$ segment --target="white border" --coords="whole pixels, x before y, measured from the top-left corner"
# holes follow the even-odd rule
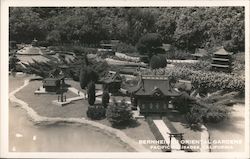
[[[202,158],[200,157],[209,158],[249,158],[249,103],[249,84],[249,69],[250,65],[249,50],[249,4],[250,4],[248,0],[240,0],[236,1],[230,0],[190,0],[183,1],[179,0],[175,1],[151,0],[40,0],[42,1],[34,0],[2,0],[1,3],[1,76],[1,94],[0,98],[1,104],[1,142],[0,157],[19,158],[32,158],[36,157],[43,158],[167,158]],[[134,7],[138,6],[140,7],[161,6],[165,7],[172,6],[219,6],[245,6],[245,52],[246,72],[245,70],[246,79],[245,84],[246,82],[245,90],[246,88],[245,115],[245,153],[219,153],[194,153],[194,152],[186,154],[187,153],[154,153],[156,152],[148,153],[88,153],[72,153],[74,152],[66,153],[62,152],[58,153],[43,153],[45,152],[37,153],[24,153],[8,152],[8,123],[9,125],[8,116],[8,54],[8,14],[8,7],[12,6],[18,6],[22,7],[35,6],[80,6],[84,7],[99,6],[108,6],[112,7],[115,6],[120,7],[129,6]]]

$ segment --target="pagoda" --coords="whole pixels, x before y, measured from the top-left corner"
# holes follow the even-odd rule
[[[231,72],[231,57],[232,53],[228,52],[222,47],[223,48],[221,48],[215,52],[214,52],[212,60],[211,69],[214,71]]]

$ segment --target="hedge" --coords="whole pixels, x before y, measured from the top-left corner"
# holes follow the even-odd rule
[[[165,73],[164,74],[172,79],[176,79],[190,80],[194,88],[198,89],[199,88],[203,88],[209,90],[221,90],[234,91],[238,91],[244,93],[245,91],[245,79],[242,78],[238,76],[221,72],[216,72],[200,70],[195,71],[188,68],[182,67],[173,67],[175,68],[158,69],[156,73],[157,74],[162,74],[163,71]],[[147,70],[150,72],[144,72],[144,74],[154,74],[155,72]]]

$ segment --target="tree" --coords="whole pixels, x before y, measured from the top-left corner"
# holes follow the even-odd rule
[[[150,65],[151,69],[155,69],[159,68],[159,64],[160,60],[159,56],[155,55],[153,55],[150,60]]]
[[[88,102],[90,105],[94,105],[96,96],[95,93],[95,84],[92,80],[88,85],[87,87],[88,87],[87,91],[88,95]]]
[[[155,32],[155,22],[156,18],[155,14],[148,9],[138,8],[129,8],[129,9],[125,11],[125,20],[127,23],[127,42],[133,44],[133,45],[136,44],[141,36],[144,34],[152,32]]]
[[[162,55],[154,55],[151,57],[150,64],[151,69],[155,69],[162,68],[166,67],[167,64],[166,57]]]
[[[129,123],[132,119],[132,111],[129,107],[129,105],[125,102],[124,98],[119,104],[115,99],[111,104],[110,103],[107,109],[106,115],[108,120],[112,125],[113,126],[121,126],[128,125]]]
[[[13,40],[19,42],[17,43],[24,42],[31,42],[34,38],[39,39],[37,40],[43,39],[46,34],[44,34],[44,30],[41,27],[42,20],[40,18],[38,13],[32,11],[32,8],[28,7],[11,7],[10,10],[10,23],[9,21],[10,40]]]
[[[181,10],[182,12],[177,21],[177,26],[174,35],[175,45],[179,48],[187,50],[185,51],[190,51],[194,52],[195,49],[202,46],[202,45],[206,39],[204,36],[205,28],[202,22],[205,22],[202,20],[205,15],[204,16],[204,12],[205,8],[197,9],[199,8],[194,8],[188,9],[190,8],[185,8]]]
[[[159,18],[158,18],[156,23],[157,33],[159,33],[162,37],[163,42],[166,43],[170,44],[174,42],[173,36],[176,29],[176,20],[178,15],[177,14],[180,9],[176,8],[167,8],[162,12],[164,13],[160,14]]]
[[[17,62],[19,62],[20,61],[15,54],[13,55],[9,58],[9,70],[13,72],[16,72],[16,68]]]
[[[80,85],[82,89],[85,89],[86,85],[87,87],[88,81],[88,74],[86,66],[82,65],[80,72],[79,81],[80,81]]]
[[[108,105],[110,97],[108,92],[106,91],[104,91],[102,97],[102,105],[106,108]]]
[[[46,38],[46,39],[50,44],[51,45],[56,45],[60,43],[61,41],[61,36],[59,31],[58,30],[54,30],[49,33],[48,34]]]
[[[159,63],[159,67],[162,68],[166,67],[167,65],[167,63],[166,56],[162,55],[158,55],[160,60]]]
[[[149,33],[145,35],[140,38],[136,46],[139,53],[141,54],[148,55],[150,59],[154,54],[156,54],[160,52],[158,51],[162,52],[162,49],[160,47],[162,46],[162,42],[161,37],[159,34],[155,33]]]
[[[182,93],[179,97],[175,97],[172,102],[173,104],[177,109],[180,113],[185,113],[189,112],[190,109],[195,102],[195,100],[191,97],[187,94],[189,93],[183,92]]]
[[[97,67],[96,66],[94,63],[91,68],[89,65],[88,67],[89,63],[89,60],[88,62],[87,56],[88,55],[84,54],[81,60],[81,66],[79,79],[80,81],[80,85],[82,89],[86,89],[85,88],[88,84],[88,83],[92,81],[95,82],[99,79],[98,75],[94,70],[92,67]]]

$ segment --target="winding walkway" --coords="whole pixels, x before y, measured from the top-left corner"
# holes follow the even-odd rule
[[[93,126],[94,127],[98,128],[105,131],[108,135],[114,135],[118,138],[123,142],[127,144],[134,149],[139,152],[150,152],[150,150],[146,148],[145,147],[126,135],[125,133],[120,130],[101,124],[97,122],[91,121],[84,118],[70,118],[50,117],[46,117],[38,115],[36,111],[35,111],[25,102],[15,97],[15,94],[28,85],[30,81],[30,79],[26,79],[24,82],[24,84],[10,93],[9,94],[9,100],[13,102],[18,103],[22,108],[26,110],[28,114],[36,124],[49,124],[61,122],[75,123],[79,123]]]

